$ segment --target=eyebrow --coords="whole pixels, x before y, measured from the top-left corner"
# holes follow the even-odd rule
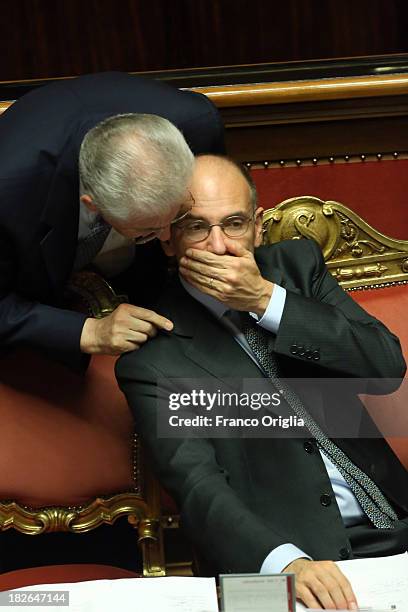
[[[234,217],[244,216],[248,216],[248,213],[244,213],[241,209],[241,211],[237,211],[229,214],[225,216],[220,220],[223,221],[229,218]],[[207,222],[206,219],[201,216],[197,216],[190,214],[183,219],[183,221],[194,220],[199,220]]]

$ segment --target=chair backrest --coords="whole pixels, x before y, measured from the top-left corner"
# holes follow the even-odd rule
[[[121,515],[127,516],[138,532],[138,540],[144,551],[144,574],[161,576],[165,573],[163,547],[160,537],[160,513],[156,503],[158,483],[145,472],[142,455],[127,402],[117,385],[114,373],[115,357],[95,355],[85,375],[78,375],[34,352],[17,350],[2,358],[0,389],[0,420],[2,428],[2,443],[0,449],[0,530],[14,528],[25,534],[38,534],[55,531],[85,532],[104,523],[112,524]],[[110,313],[125,297],[116,295],[104,280],[91,272],[82,272],[75,276],[67,294],[69,305],[88,312],[90,316],[101,317]]]
[[[324,201],[312,196],[302,196],[287,200],[264,212],[264,241],[268,244],[284,239],[314,238],[320,245],[329,270],[346,291],[350,291],[351,296],[371,314],[380,320],[399,337],[404,355],[408,360],[408,328],[406,324],[406,314],[408,310],[408,241],[389,238],[369,225],[357,214],[342,204],[334,201]],[[388,396],[365,396],[363,400],[367,408],[402,463],[408,468],[408,417],[406,409],[408,397],[408,379],[405,379],[398,391]]]
[[[3,360],[0,388],[0,418],[2,425],[2,442],[0,456],[0,495],[2,499],[13,499],[33,508],[50,505],[81,506],[97,496],[137,490],[138,485],[133,479],[132,420],[125,399],[114,383],[114,358],[99,356],[93,359],[85,376],[78,375],[34,352],[16,351]]]

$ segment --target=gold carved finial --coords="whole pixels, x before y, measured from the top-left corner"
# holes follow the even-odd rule
[[[375,280],[382,284],[408,283],[408,241],[392,239],[382,234],[369,225],[358,215],[342,204],[335,201],[324,201],[312,196],[301,196],[284,201],[277,206],[264,212],[263,221],[264,245],[287,239],[313,238],[320,246],[329,270],[346,289],[375,285]]]
[[[311,238],[318,242],[322,249],[326,260],[330,256],[336,247],[340,234],[341,227],[339,219],[335,216],[332,206],[310,196],[305,196],[288,200],[273,209],[267,210],[264,214],[264,242],[267,244],[289,239]]]

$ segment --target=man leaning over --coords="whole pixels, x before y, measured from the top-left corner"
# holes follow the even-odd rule
[[[14,103],[0,118],[0,345],[3,350],[17,347],[31,347],[77,369],[86,365],[85,354],[100,353],[117,354],[138,348],[159,329],[168,329],[172,325],[169,320],[148,308],[123,304],[111,315],[100,321],[63,308],[64,291],[73,272],[93,264],[108,278],[116,277],[134,264],[131,277],[139,279],[138,304],[149,304],[149,279],[159,275],[154,253],[134,244],[168,236],[170,223],[184,204],[188,209],[189,195],[187,187],[191,175],[193,159],[191,152],[223,151],[221,122],[213,105],[203,96],[190,92],[183,92],[155,81],[118,73],[101,73],[58,82],[35,90]]]

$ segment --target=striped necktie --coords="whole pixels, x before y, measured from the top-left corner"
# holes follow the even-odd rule
[[[246,317],[246,322],[243,331],[249,345],[275,387],[283,391],[283,397],[298,417],[303,419],[305,425],[315,439],[319,448],[339,470],[354,494],[367,516],[375,527],[379,528],[392,529],[398,517],[388,501],[378,487],[367,474],[352,462],[349,458],[333,441],[329,439],[310,415],[297,394],[279,376],[278,365],[274,355],[268,349],[267,337],[260,327]]]
[[[103,217],[98,217],[91,227],[89,232],[85,237],[78,241],[74,266],[74,271],[80,271],[92,262],[101,249],[111,229],[110,225],[104,221]]]

